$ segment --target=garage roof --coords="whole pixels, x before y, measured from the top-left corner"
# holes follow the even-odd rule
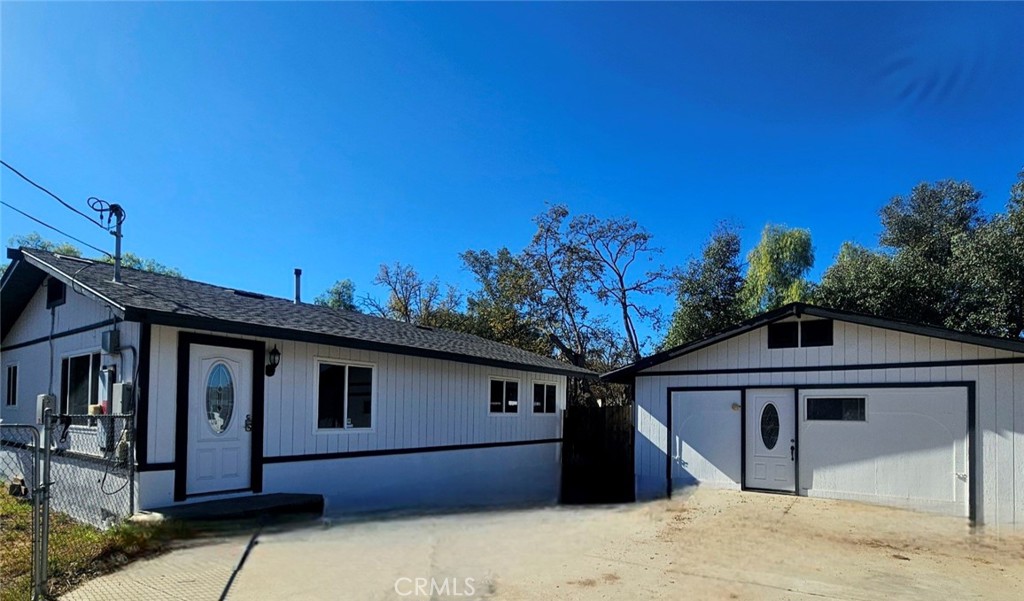
[[[806,315],[849,322],[891,330],[1016,352],[1024,353],[1024,341],[962,332],[945,328],[833,309],[798,302],[788,304],[778,309],[764,313],[706,338],[681,345],[650,356],[630,365],[603,375],[602,379],[615,382],[627,382],[638,372],[753,330],[773,322],[792,316]]]

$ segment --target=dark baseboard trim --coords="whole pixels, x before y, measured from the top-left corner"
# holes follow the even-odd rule
[[[264,457],[263,464],[339,459],[385,456],[467,450],[561,443],[561,438],[546,439],[453,445],[360,451],[269,457]]]

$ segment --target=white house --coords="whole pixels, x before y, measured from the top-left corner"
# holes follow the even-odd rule
[[[125,268],[121,283],[114,282],[112,265],[35,250],[8,250],[11,261],[0,286],[4,402],[0,414],[5,423],[34,423],[37,394],[56,393],[61,413],[81,414],[105,400],[106,382],[131,382],[137,428],[135,444],[138,508],[148,509],[215,498],[275,492],[321,493],[332,511],[408,507],[556,501],[559,495],[561,423],[568,377],[593,375],[562,362],[466,334],[429,328]],[[89,420],[70,428],[89,435]]]
[[[965,516],[984,523],[1024,523],[1024,342],[977,335],[810,306],[797,303],[769,312],[711,337],[662,352],[605,376],[609,380],[636,384],[635,482],[638,500],[670,495],[674,488],[694,484],[866,501]]]

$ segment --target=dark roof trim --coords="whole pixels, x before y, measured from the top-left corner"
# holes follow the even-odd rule
[[[410,347],[292,329],[229,321],[213,318],[180,315],[130,308],[125,313],[124,320],[160,325],[266,338],[320,344],[435,359],[539,373],[594,379],[598,377],[577,371],[512,362],[421,348]]]
[[[788,317],[806,315],[860,324],[885,329],[1014,352],[1024,353],[1024,341],[1016,341],[998,337],[966,333],[934,326],[906,322],[851,312],[815,306],[804,303],[792,303],[775,310],[764,313],[706,338],[669,349],[642,359],[635,363],[605,374],[601,377],[606,381],[628,383],[636,373],[676,358],[749,332],[768,324]]]
[[[57,267],[37,257],[23,253],[16,249],[8,249],[9,258],[16,253],[18,259],[43,270],[49,275],[62,282],[76,292],[108,305],[118,317],[123,317],[125,313],[125,307],[119,305],[111,299],[84,285],[75,279],[73,274],[67,274]],[[95,261],[81,258],[83,270],[96,263]],[[75,257],[68,257],[72,259],[78,259]]]

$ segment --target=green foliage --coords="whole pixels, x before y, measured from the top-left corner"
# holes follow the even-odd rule
[[[467,316],[471,324],[471,331],[479,336],[545,355],[551,354],[551,343],[545,334],[542,322],[530,309],[540,304],[540,283],[535,274],[521,257],[515,256],[508,248],[502,247],[497,252],[469,250],[459,255],[465,266],[474,276],[479,287],[467,297]]]
[[[752,315],[774,309],[791,302],[804,301],[811,295],[811,284],[804,278],[815,262],[810,231],[802,229],[769,224],[764,227],[759,244],[748,254],[748,267],[742,292],[745,314]]]
[[[388,294],[387,299],[383,302],[368,296],[363,299],[363,305],[371,313],[387,318],[430,327],[452,327],[462,325],[458,310],[461,303],[461,296],[455,287],[449,285],[443,293],[437,279],[425,282],[412,266],[397,262],[391,265],[381,264],[373,283],[386,287]]]
[[[987,217],[980,210],[981,194],[967,182],[944,181],[916,186],[908,197],[894,196],[881,211],[883,230],[880,239],[884,249],[874,250],[850,244],[844,245],[835,262],[824,274],[813,299],[822,305],[978,333],[1018,338],[1024,329],[1024,172],[1012,189],[1005,213]]]
[[[175,277],[183,277],[182,272],[176,268],[170,267],[154,260],[140,257],[131,252],[127,252],[122,254],[122,266],[128,268],[160,274]],[[99,259],[100,261],[112,264],[113,258],[104,256]]]
[[[313,303],[317,305],[326,306],[336,309],[351,311],[359,311],[355,301],[355,285],[353,281],[349,279],[337,280],[327,291],[315,297]]]
[[[662,347],[672,347],[706,337],[717,331],[727,328],[742,320],[745,316],[741,295],[744,280],[740,258],[740,237],[737,231],[722,223],[704,246],[700,259],[691,259],[687,266],[676,276],[676,306],[668,333]]]

